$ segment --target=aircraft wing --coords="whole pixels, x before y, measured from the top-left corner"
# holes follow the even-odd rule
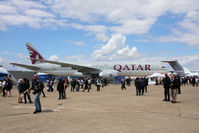
[[[98,69],[90,67],[84,66],[73,64],[62,62],[48,60],[40,59],[33,59],[36,60],[47,63],[59,65],[63,67],[69,67],[73,69],[74,70],[76,70],[85,74],[95,74],[100,72],[100,69]]]
[[[10,63],[10,64],[21,67],[28,69],[37,71],[38,70],[41,68],[35,66],[23,64],[14,63]]]

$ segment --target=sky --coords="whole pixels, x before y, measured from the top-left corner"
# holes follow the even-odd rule
[[[23,70],[8,64],[12,62],[19,63],[30,64],[30,60],[26,59],[29,55],[25,46],[26,42],[30,42],[46,59],[57,61],[61,61],[73,63],[82,62],[122,62],[122,61],[135,63],[142,62],[150,62],[159,64],[163,60],[178,60],[180,64],[192,70],[199,70],[199,0],[7,0],[0,0],[0,64],[9,70]]]

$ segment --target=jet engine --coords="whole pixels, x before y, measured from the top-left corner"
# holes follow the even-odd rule
[[[118,76],[118,72],[114,70],[105,70],[107,71],[103,71],[99,73],[99,76],[103,78],[113,78],[117,76]]]

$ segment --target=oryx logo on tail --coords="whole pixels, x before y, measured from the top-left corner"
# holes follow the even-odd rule
[[[33,59],[44,59],[40,53],[29,43],[26,43],[27,48],[31,59],[32,64],[36,64],[41,63],[40,61],[36,60]]]

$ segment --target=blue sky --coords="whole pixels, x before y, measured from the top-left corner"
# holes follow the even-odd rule
[[[29,64],[31,62],[24,58],[28,57],[28,53],[24,43],[29,42],[33,44],[46,59],[70,62],[78,62],[83,61],[90,62],[103,61],[114,62],[118,61],[141,62],[155,62],[160,63],[161,60],[178,60],[182,65],[192,69],[199,69],[199,0],[125,0],[97,0],[93,1],[87,0],[39,0],[8,0],[10,1],[2,0],[0,3],[0,64],[9,69],[19,69],[8,64],[13,62]]]

